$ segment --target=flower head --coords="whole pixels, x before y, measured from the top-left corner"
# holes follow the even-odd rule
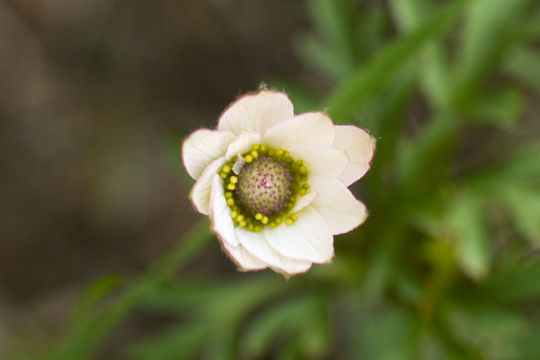
[[[190,176],[197,181],[189,195],[195,207],[201,213],[210,216],[213,228],[224,250],[242,271],[268,268],[289,275],[305,272],[315,263],[328,263],[333,257],[333,235],[347,232],[362,224],[368,215],[364,204],[355,198],[347,187],[359,179],[368,171],[375,147],[375,141],[366,131],[354,126],[335,126],[326,114],[317,112],[294,115],[292,103],[284,93],[266,90],[262,90],[241,97],[228,107],[219,118],[217,130],[199,129],[192,134],[183,142],[182,153],[184,165]]]

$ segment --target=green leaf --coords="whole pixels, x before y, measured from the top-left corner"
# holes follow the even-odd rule
[[[447,220],[455,239],[457,261],[464,272],[472,278],[477,280],[485,278],[489,271],[491,252],[485,221],[485,213],[480,201],[471,194],[465,192],[455,202],[450,209]]]
[[[531,0],[477,0],[472,4],[467,13],[466,19],[461,38],[461,55],[458,68],[459,86],[455,99],[461,107],[474,103],[488,77],[496,68],[501,57],[508,48],[517,38],[517,33],[523,17],[524,10]]]
[[[334,54],[335,57],[340,59],[344,73],[347,75],[353,70],[356,64],[356,59],[353,28],[355,12],[354,5],[354,1],[348,0],[311,0],[308,4],[311,17],[314,22],[319,33],[326,48],[326,52]]]
[[[520,315],[507,309],[483,303],[478,305],[474,304],[451,305],[445,313],[445,319],[454,335],[462,342],[477,349],[486,359],[515,359],[520,358],[516,348],[517,341],[526,330],[526,322]]]
[[[284,301],[266,311],[249,325],[245,332],[241,346],[242,352],[249,358],[258,358],[263,356],[267,350],[269,350],[274,340],[279,339],[290,338],[300,330],[305,323],[313,323],[312,317],[317,316],[317,300],[312,296],[305,296]]]
[[[76,304],[75,304],[72,322],[75,328],[80,327],[84,323],[94,316],[100,301],[101,301],[122,283],[122,276],[115,274],[107,275],[97,280],[87,287],[85,291],[80,296]]]
[[[467,180],[468,186],[473,187],[478,190],[493,188],[497,190],[502,185],[503,186],[509,183],[515,184],[520,182],[537,181],[540,176],[540,142],[536,141],[529,144],[525,144],[521,146],[516,150],[506,156],[495,164],[490,164],[484,168],[482,168],[468,176]]]
[[[365,324],[363,331],[361,341],[364,347],[365,355],[365,359],[382,360],[405,360],[410,358],[409,354],[413,345],[413,336],[416,325],[413,317],[406,311],[397,307],[392,307],[380,312],[373,314]]]
[[[418,66],[422,82],[423,91],[431,106],[439,111],[443,111],[450,103],[453,85],[447,58],[441,37],[441,39],[432,40],[420,54]],[[431,16],[434,10],[433,4],[425,0],[395,0],[390,3],[392,12],[401,31],[409,34]]]
[[[348,80],[343,83],[330,97],[327,101],[329,112],[336,123],[341,124],[347,123],[354,114],[363,106],[377,96],[383,88],[393,77],[398,70],[414,56],[421,47],[430,40],[442,36],[450,25],[457,19],[463,8],[470,1],[462,0],[452,2],[436,12],[429,20],[420,26],[412,33],[398,39],[378,52],[368,63],[355,71]]]
[[[324,43],[312,36],[305,36],[295,42],[295,48],[300,58],[305,63],[324,73],[333,80],[340,80],[345,78],[353,71],[354,66],[346,61],[340,54],[333,51],[327,47]]]
[[[536,253],[529,256],[524,256],[525,249],[521,246],[513,246],[505,248],[501,260],[497,264],[492,275],[479,289],[475,297],[479,298],[486,297],[498,302],[511,303],[530,301],[535,301],[540,299],[540,254]]]
[[[500,196],[506,205],[514,223],[523,234],[535,247],[540,247],[540,190],[526,189],[528,188],[513,186],[508,186],[500,190]]]
[[[524,107],[526,99],[523,93],[516,88],[506,88],[489,94],[475,105],[475,107],[471,109],[471,115],[479,120],[477,121],[479,122],[496,125],[508,128],[513,126],[522,117],[525,107]]]
[[[540,51],[536,50],[531,47],[524,46],[520,46],[512,50],[505,64],[505,72],[530,86],[537,91],[540,91]]]
[[[199,353],[206,337],[208,337],[208,327],[206,323],[198,322],[189,326],[181,325],[167,330],[149,338],[138,341],[127,349],[126,354],[128,359],[139,360],[175,360],[192,359]]]
[[[197,223],[179,244],[173,249],[157,264],[144,275],[128,283],[123,291],[111,305],[92,318],[85,326],[67,334],[61,343],[48,354],[41,359],[60,360],[81,360],[90,358],[105,338],[141,301],[152,289],[156,283],[169,279],[179,268],[190,260],[209,244],[210,236],[210,228],[207,218]]]

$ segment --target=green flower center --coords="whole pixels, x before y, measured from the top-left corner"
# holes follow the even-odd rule
[[[308,172],[302,161],[293,159],[288,152],[282,149],[271,149],[261,144],[255,144],[250,151],[229,161],[221,170],[220,175],[224,180],[224,187],[228,205],[231,209],[231,216],[237,225],[252,231],[259,231],[267,224],[274,227],[284,223],[291,226],[297,219],[296,214],[290,212],[294,205],[298,196],[306,195],[310,185],[306,183]]]

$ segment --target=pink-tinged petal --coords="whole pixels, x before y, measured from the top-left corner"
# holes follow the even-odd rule
[[[269,266],[277,270],[282,273],[290,275],[301,273],[307,271],[311,266],[311,261],[297,260],[289,258],[280,254],[268,244],[263,232],[257,233],[238,227],[236,229],[238,238],[242,246],[252,255],[265,263]]]
[[[196,180],[201,176],[205,168],[213,161],[218,158],[223,156],[229,144],[233,141],[235,137],[233,133],[228,131],[216,131],[205,129],[199,129],[193,133],[183,142],[182,149],[182,156],[184,165],[189,175]]]
[[[314,176],[310,178],[310,184],[315,191],[319,194],[310,205],[322,216],[334,235],[348,232],[360,225],[364,222],[367,217],[367,211],[365,205],[354,197],[350,191],[342,182],[335,178],[319,176]]]
[[[239,242],[236,235],[234,223],[231,217],[231,210],[226,201],[223,186],[223,181],[219,175],[215,174],[213,180],[211,190],[211,205],[210,216],[212,223],[212,227],[220,239],[224,243],[228,243],[230,246],[235,247],[239,245]]]
[[[310,192],[303,196],[299,197],[296,201],[294,206],[291,210],[290,213],[295,213],[300,211],[310,205],[317,196],[316,192],[312,190],[310,190]]]
[[[267,264],[261,261],[252,255],[241,245],[234,247],[229,244],[229,243],[221,241],[222,247],[224,250],[241,271],[248,271],[261,270],[267,268],[268,266]]]
[[[258,133],[244,131],[232,142],[230,144],[227,149],[225,157],[228,161],[235,156],[240,155],[250,150],[253,144],[259,144],[262,136]]]
[[[198,212],[205,215],[209,215],[210,207],[211,193],[212,183],[214,176],[221,168],[225,164],[225,159],[226,158],[222,157],[215,160],[208,165],[201,176],[197,181],[193,187],[191,191],[189,196]]]
[[[297,214],[298,218],[294,224],[290,225],[281,225],[275,228],[268,227],[263,230],[264,235],[269,244],[280,254],[289,258],[300,260],[304,260],[316,263],[326,263],[332,260],[334,254],[333,243],[333,237],[328,226],[322,217],[313,208],[309,207]]]
[[[236,135],[244,131],[263,133],[271,127],[282,121],[293,117],[294,113],[293,106],[289,99],[284,93],[267,90],[261,90],[261,91],[245,95],[238,99],[226,109],[219,119],[218,128],[220,130],[233,131]]]
[[[310,175],[321,175],[337,177],[342,174],[348,163],[347,155],[343,150],[317,145],[299,145],[290,149],[291,156],[295,159],[302,159]]]
[[[350,125],[335,126],[335,135],[333,147],[341,149],[345,151],[349,160],[349,164],[338,178],[347,186],[351,184],[363,177],[370,167],[370,163],[374,154],[375,148],[375,139],[363,129]]]
[[[269,129],[263,136],[263,143],[270,146],[277,148],[289,149],[297,145],[305,144],[331,146],[334,138],[334,126],[330,118],[322,112],[316,112],[298,115],[291,119],[283,121]]]

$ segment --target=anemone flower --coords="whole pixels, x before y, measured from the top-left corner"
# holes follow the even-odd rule
[[[198,212],[210,216],[212,227],[223,249],[242,271],[270,268],[286,276],[308,271],[313,263],[329,263],[334,256],[333,235],[348,232],[363,223],[367,216],[366,206],[349,191],[348,186],[362,177],[368,171],[375,147],[375,139],[365,131],[352,125],[335,125],[325,112],[313,112],[294,115],[293,106],[286,94],[266,89],[242,96],[229,106],[220,116],[216,130],[198,129],[183,142],[182,153],[184,165],[189,174],[196,182],[189,196]]]

